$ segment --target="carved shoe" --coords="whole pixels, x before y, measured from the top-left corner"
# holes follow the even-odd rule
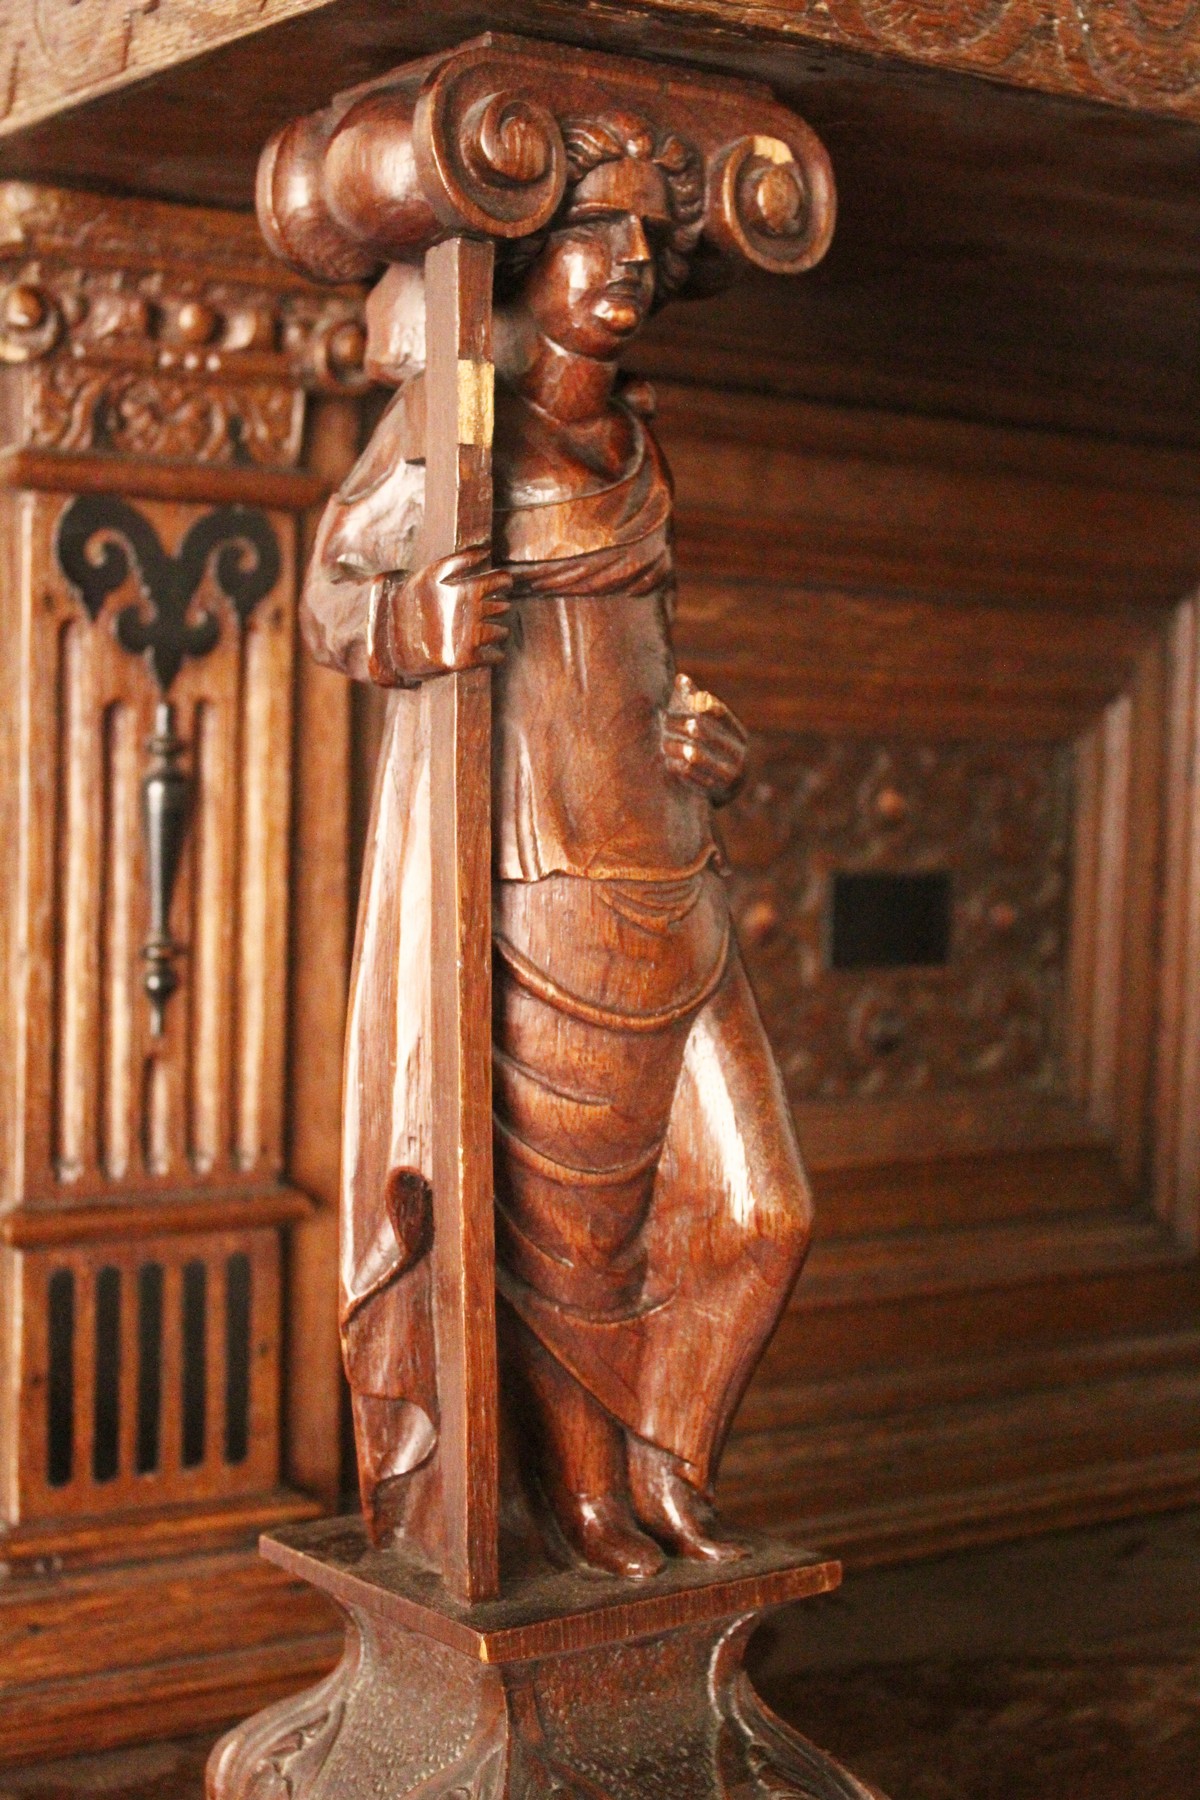
[[[554,1511],[560,1526],[572,1549],[592,1567],[635,1580],[647,1579],[661,1571],[665,1561],[662,1551],[652,1539],[639,1530],[625,1500],[614,1494],[588,1496],[559,1492],[554,1499]]]
[[[750,1545],[720,1527],[711,1503],[681,1476],[676,1459],[670,1453],[635,1438],[629,1444],[629,1476],[634,1508],[639,1522],[671,1551],[694,1560],[717,1563],[739,1559],[747,1554]]]

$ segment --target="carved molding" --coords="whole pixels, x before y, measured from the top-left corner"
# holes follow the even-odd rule
[[[774,735],[755,739],[752,768],[742,794],[725,815],[724,834],[735,870],[733,903],[748,967],[793,1102],[1021,1086],[1047,1096],[1065,1091],[1062,1036],[1071,790],[1069,748],[1047,744],[917,743]],[[953,877],[951,948],[946,966],[832,970],[828,953],[830,893],[834,873],[943,871]]]
[[[182,55],[213,48],[261,24],[312,10],[317,0],[22,0],[4,9],[6,16],[0,27],[0,116],[25,124],[48,113],[70,98],[108,89],[161,67]]]
[[[179,231],[180,210],[127,201],[120,204],[11,183],[0,188],[0,363],[23,370],[15,413],[15,440],[21,448],[75,452],[99,451],[146,459],[290,469],[300,459],[305,388],[355,392],[365,386],[360,298],[354,290],[322,295],[284,278],[259,245],[250,221],[203,211]]]
[[[778,42],[810,40],[902,58],[919,65],[985,75],[1051,92],[1200,117],[1200,5],[1190,0],[1002,0],[780,0],[754,11],[755,36]],[[69,105],[302,14],[339,11],[338,0],[12,0],[0,21],[0,136],[23,128]],[[686,23],[726,30],[744,20],[744,8],[725,0],[689,0]],[[571,33],[571,9],[546,0],[532,11],[543,29]],[[642,11],[671,22],[680,12],[679,0],[644,0]],[[497,7],[490,23],[507,23]]]

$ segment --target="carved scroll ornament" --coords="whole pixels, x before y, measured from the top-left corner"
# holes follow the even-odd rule
[[[345,93],[325,111],[296,120],[274,136],[259,165],[259,220],[273,249],[300,272],[325,281],[364,279],[385,263],[404,260],[440,237],[459,231],[504,240],[534,237],[549,225],[566,191],[571,127],[611,108],[663,121],[659,157],[682,168],[694,158],[697,207],[688,270],[677,292],[702,291],[731,278],[745,262],[776,273],[797,273],[817,263],[828,248],[835,222],[835,189],[828,155],[811,129],[759,87],[692,77],[675,82],[645,65],[603,58],[614,77],[608,94],[594,76],[598,58],[557,46],[534,47],[497,35]]]

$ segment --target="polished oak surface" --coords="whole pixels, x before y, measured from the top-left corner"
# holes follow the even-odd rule
[[[731,1418],[803,1262],[812,1212],[785,1094],[734,944],[710,814],[740,787],[747,733],[726,706],[674,668],[671,490],[644,392],[617,395],[617,354],[650,312],[691,281],[726,282],[743,262],[794,273],[820,260],[834,223],[833,177],[818,139],[765,95],[501,38],[407,69],[280,132],[264,152],[257,195],[268,241],[295,266],[331,280],[389,263],[368,304],[367,366],[402,389],[323,519],[304,597],[305,634],[320,661],[391,691],[368,843],[348,1035],[342,1209],[341,1338],[354,1415],[363,1520],[263,1544],[267,1557],[337,1600],[348,1616],[344,1659],[318,1688],[255,1716],[217,1745],[207,1771],[211,1800],[243,1800],[274,1780],[313,1800],[379,1787],[448,1790],[495,1779],[513,1796],[580,1784],[603,1796],[777,1794],[868,1800],[873,1791],[765,1713],[742,1669],[742,1648],[762,1608],[829,1588],[838,1564],[724,1530],[713,1511],[713,1484]]]
[[[963,71],[1022,87],[1193,117],[1200,111],[1200,34],[1190,10],[1141,8],[1131,0],[1005,0],[986,6],[967,0],[898,8],[873,0],[778,0],[771,6],[744,0],[648,0],[630,15],[580,21],[570,7],[543,1],[523,8],[525,28],[563,38],[579,33],[596,48],[669,54],[674,40],[678,54],[729,58],[737,35],[779,46],[829,46],[893,58],[914,68]],[[0,43],[8,132],[20,130],[91,95],[115,89],[247,38],[273,36],[287,21],[307,22],[343,55],[396,54],[409,45],[362,0],[225,0],[201,7],[184,0],[129,6],[120,0],[97,0],[81,15],[70,0],[15,0]],[[441,6],[438,24],[449,42],[480,26],[481,11]],[[499,13],[489,23],[512,22]]]

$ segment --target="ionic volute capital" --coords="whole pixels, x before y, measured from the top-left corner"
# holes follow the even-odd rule
[[[635,125],[654,134],[649,152],[673,185],[678,200],[675,293],[711,292],[749,264],[780,275],[801,272],[821,260],[832,237],[837,203],[829,156],[812,129],[763,87],[681,71],[677,77],[649,64],[493,34],[441,55],[407,66],[338,97],[327,109],[292,122],[273,137],[261,160],[258,189],[259,220],[274,251],[309,277],[332,282],[370,277],[385,263],[411,261],[442,238],[456,233],[505,240],[536,238],[553,220],[577,159],[597,137]]]

